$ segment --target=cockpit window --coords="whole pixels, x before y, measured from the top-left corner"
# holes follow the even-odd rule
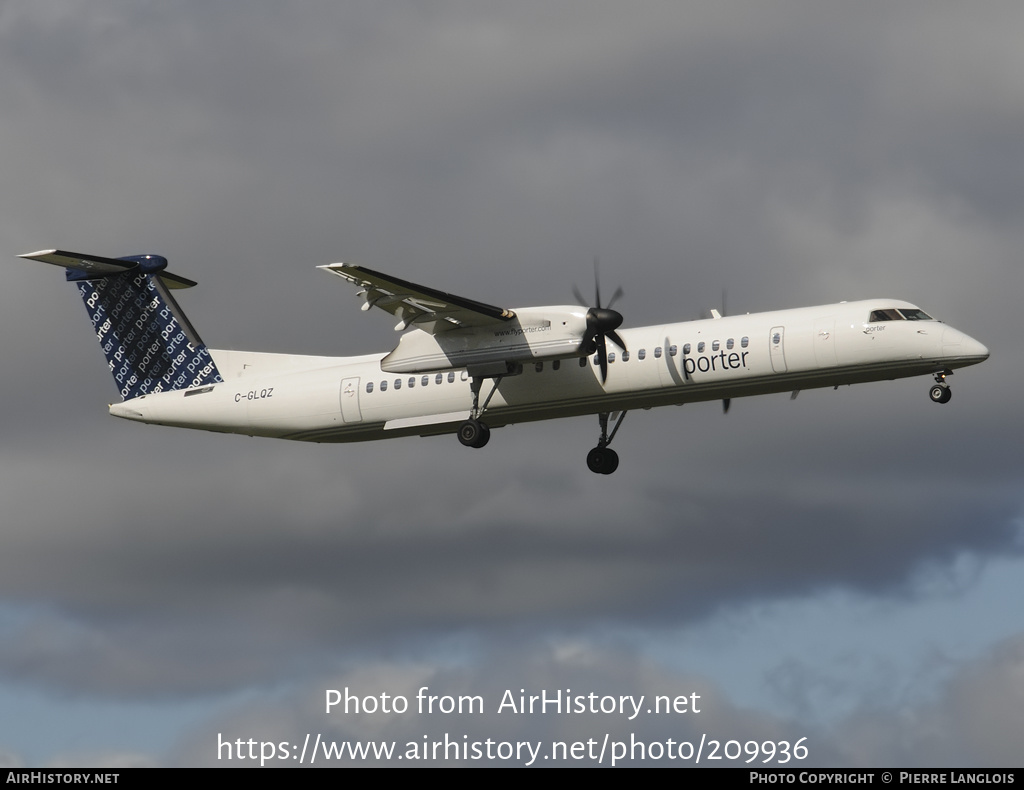
[[[871,313],[869,319],[869,323],[874,323],[886,321],[905,320],[917,321],[926,320],[934,320],[931,316],[916,308],[902,308],[898,309],[888,309],[876,310]]]

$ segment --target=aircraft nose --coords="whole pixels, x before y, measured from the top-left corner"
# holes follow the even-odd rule
[[[981,343],[965,335],[961,345],[961,350],[965,355],[980,358],[979,361],[989,358],[989,349]]]
[[[980,363],[989,357],[989,350],[986,346],[963,333],[951,327],[944,328],[942,337],[943,353],[945,357],[954,357],[965,360],[969,360],[968,364]]]

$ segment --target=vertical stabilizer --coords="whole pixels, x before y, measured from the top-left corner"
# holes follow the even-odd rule
[[[153,255],[111,259],[53,250],[20,256],[65,267],[68,281],[73,281],[80,292],[122,398],[126,400],[150,393],[209,385],[223,381],[214,360],[168,289],[190,287],[194,282],[165,272],[166,259]]]

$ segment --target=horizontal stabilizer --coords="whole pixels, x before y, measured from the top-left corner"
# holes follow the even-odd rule
[[[71,281],[116,275],[138,270],[148,274],[157,274],[167,287],[174,289],[194,287],[197,283],[189,279],[164,271],[167,265],[166,258],[156,255],[131,256],[119,259],[59,250],[43,250],[18,256],[27,259],[36,260],[65,268]]]

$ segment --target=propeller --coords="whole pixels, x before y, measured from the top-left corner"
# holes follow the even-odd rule
[[[598,261],[595,257],[594,266],[595,296],[596,306],[589,308],[586,314],[587,327],[582,348],[587,354],[597,352],[602,379],[602,383],[606,382],[608,369],[606,338],[610,340],[625,351],[627,346],[615,330],[623,323],[623,316],[617,311],[611,309],[612,304],[623,295],[623,289],[618,287],[606,305],[602,306],[598,270]],[[572,291],[580,305],[585,305],[586,301],[574,284]]]

